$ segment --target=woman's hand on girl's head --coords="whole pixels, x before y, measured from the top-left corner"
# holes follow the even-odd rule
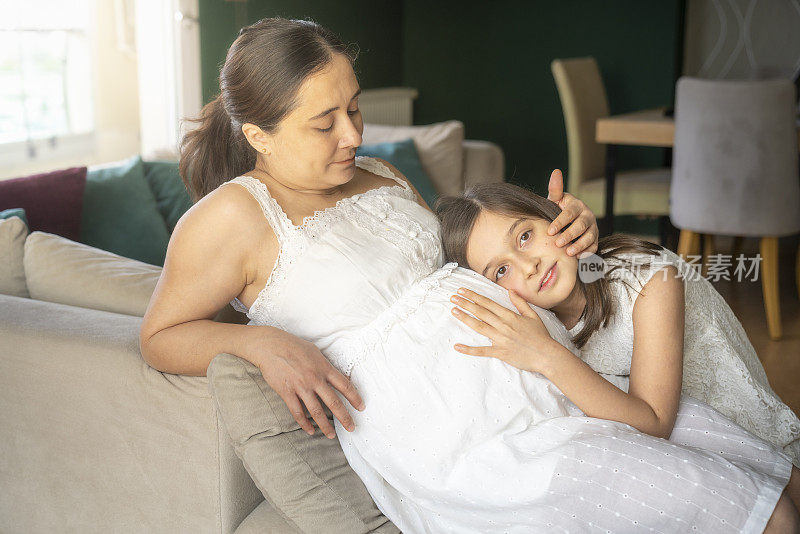
[[[519,313],[510,310],[490,299],[462,287],[459,291],[461,296],[455,295],[450,300],[463,309],[453,308],[453,314],[462,322],[477,332],[491,339],[492,346],[474,347],[457,344],[453,347],[457,351],[469,355],[494,357],[522,370],[541,373],[553,353],[553,343],[558,343],[551,338],[541,319],[525,300],[513,291],[509,289],[509,296]],[[463,311],[468,311],[473,317]]]
[[[362,412],[365,408],[364,402],[351,381],[331,364],[314,344],[287,333],[281,343],[276,344],[271,334],[269,341],[252,348],[253,353],[262,352],[258,365],[266,382],[274,389],[284,401],[298,424],[310,435],[314,435],[314,429],[304,413],[303,404],[324,434],[332,440],[335,436],[335,432],[318,398],[326,404],[335,418],[339,420],[348,431],[354,431],[354,423],[345,405],[336,394],[334,388],[342,393],[351,404]]]
[[[561,230],[563,234],[557,237],[556,245],[562,247],[574,241],[567,250],[567,254],[573,256],[583,253],[595,253],[598,249],[599,231],[594,213],[580,200],[572,195],[563,191],[563,177],[560,169],[555,169],[551,174],[548,189],[548,199],[556,203],[562,210],[561,214],[553,221],[548,230],[548,235],[555,235]]]

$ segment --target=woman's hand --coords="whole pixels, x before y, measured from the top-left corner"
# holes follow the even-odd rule
[[[567,254],[574,256],[583,252],[594,253],[598,251],[598,244],[599,232],[594,213],[580,200],[572,195],[563,191],[563,177],[560,169],[555,169],[551,174],[548,189],[548,199],[556,203],[562,210],[561,214],[553,221],[548,230],[548,235],[554,235],[564,228],[562,233],[556,241],[556,245],[561,247],[577,239],[567,250]]]
[[[515,313],[490,299],[467,289],[460,287],[459,292],[462,297],[455,295],[450,300],[476,317],[473,317],[458,308],[453,308],[453,314],[462,322],[477,332],[491,339],[492,346],[474,347],[456,344],[453,349],[468,355],[494,357],[522,370],[541,373],[553,351],[555,341],[551,337],[539,316],[522,297],[509,289],[509,297],[519,312]]]
[[[298,337],[286,333],[281,342],[276,344],[272,336],[270,344],[264,343],[253,346],[253,353],[263,353],[257,357],[258,365],[266,382],[273,388],[284,401],[298,424],[310,435],[314,435],[314,429],[304,413],[302,401],[319,427],[328,438],[335,439],[335,432],[318,398],[322,400],[347,430],[352,432],[355,427],[352,419],[345,405],[335,393],[334,388],[342,393],[351,404],[362,412],[365,408],[364,402],[351,381],[331,364],[315,345]]]

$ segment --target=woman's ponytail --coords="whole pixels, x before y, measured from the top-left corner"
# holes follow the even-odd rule
[[[203,107],[199,118],[192,121],[200,123],[199,127],[187,133],[182,139],[179,168],[180,175],[190,194],[192,202],[196,202],[225,182],[252,169],[255,164],[255,153],[250,147],[242,132],[233,130],[230,117],[225,110],[221,97],[220,95]]]

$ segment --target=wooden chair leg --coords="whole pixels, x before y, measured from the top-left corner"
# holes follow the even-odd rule
[[[690,259],[689,256],[695,256],[699,254],[700,250],[700,234],[694,231],[681,229],[678,241],[677,254],[689,263]]]
[[[782,336],[781,316],[780,311],[779,291],[778,268],[778,237],[761,237],[760,244],[761,263],[760,267],[762,280],[762,286],[767,323],[769,334],[772,340],[779,340]]]

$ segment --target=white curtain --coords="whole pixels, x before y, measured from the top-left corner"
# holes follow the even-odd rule
[[[139,89],[141,133],[141,153],[145,159],[177,159],[179,141],[187,126],[183,119],[197,116],[202,106],[200,68],[198,0],[136,0],[135,11],[135,26]]]

